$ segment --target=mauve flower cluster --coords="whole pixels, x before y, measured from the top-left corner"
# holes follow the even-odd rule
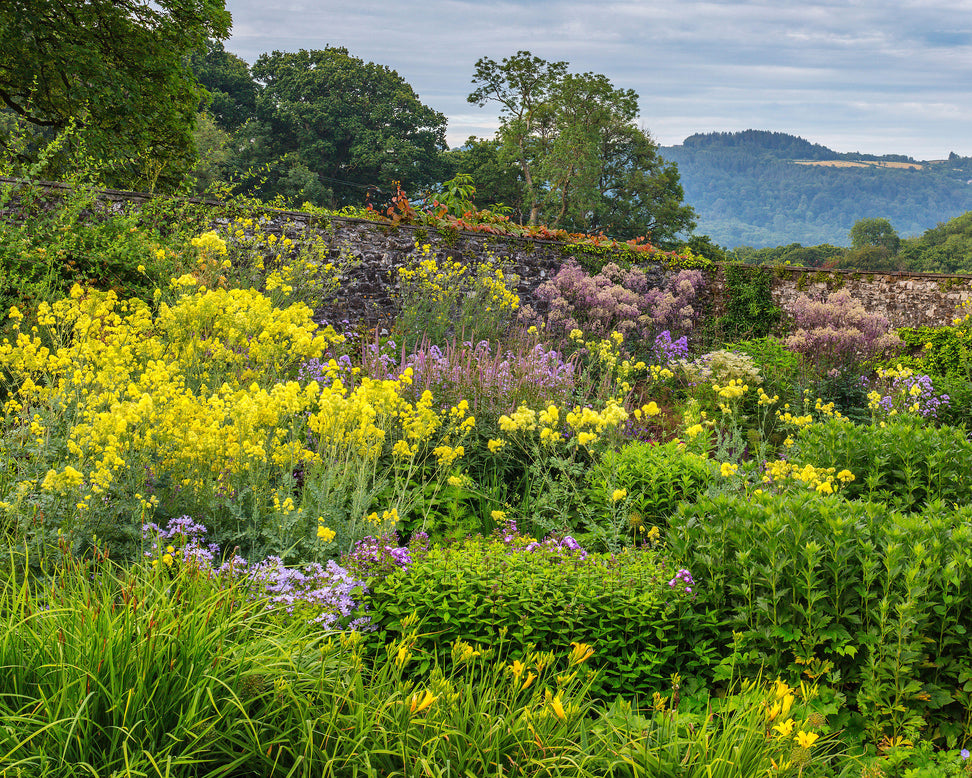
[[[532,537],[520,534],[515,520],[509,519],[503,522],[493,534],[513,551],[528,552],[545,552],[562,556],[575,556],[580,559],[587,558],[587,553],[571,535],[561,536],[552,535],[539,542]]]
[[[692,331],[699,317],[699,298],[704,285],[704,276],[700,270],[681,270],[670,282],[667,289],[651,289],[646,296],[651,306],[651,315],[656,327],[667,327],[683,333]]]
[[[151,545],[144,555],[157,564],[161,562],[170,566],[178,561],[210,575],[213,579],[231,582],[242,581],[247,591],[255,597],[266,597],[270,608],[290,615],[299,614],[309,616],[309,621],[327,629],[362,629],[368,626],[369,618],[348,619],[359,608],[359,601],[366,592],[365,583],[332,560],[325,565],[314,563],[299,569],[287,568],[279,557],[269,557],[251,567],[244,558],[234,555],[215,567],[219,547],[205,540],[207,528],[186,516],[170,520],[164,529],[153,523],[143,525],[143,536]]]
[[[687,336],[684,335],[674,341],[669,330],[664,330],[656,336],[654,343],[654,354],[656,363],[663,365],[674,364],[680,360],[687,359],[689,354]]]
[[[852,297],[848,290],[842,289],[825,299],[814,299],[805,295],[799,295],[792,305],[794,332],[785,341],[786,348],[801,355],[806,362],[816,366],[821,375],[831,370],[841,371],[856,367],[866,360],[885,355],[901,345],[901,341],[890,330],[889,320],[881,314],[867,312],[861,302]]]
[[[345,568],[358,578],[370,582],[382,579],[397,569],[407,570],[412,565],[412,553],[423,553],[428,548],[429,538],[425,532],[417,532],[412,536],[409,546],[402,546],[397,532],[392,531],[379,537],[369,536],[357,542],[352,550],[344,555],[341,560]]]
[[[657,329],[664,327],[682,332],[691,331],[698,316],[698,297],[704,281],[704,275],[698,270],[682,270],[663,288],[650,288],[646,273],[638,268],[621,269],[616,263],[608,263],[595,275],[591,276],[573,260],[568,260],[551,280],[540,286],[536,296],[546,304],[546,326],[549,333],[564,335],[577,328],[591,335],[604,337],[615,331],[627,337],[650,340]]]
[[[674,588],[684,588],[685,593],[692,594],[692,587],[695,583],[691,573],[686,569],[681,569],[676,572],[674,577],[668,582],[669,587]]]
[[[370,620],[366,617],[350,620],[350,616],[358,607],[357,598],[366,592],[365,582],[357,579],[345,569],[332,560],[323,565],[312,563],[299,568],[287,568],[279,557],[269,557],[254,566],[247,574],[253,591],[267,597],[271,608],[292,615],[296,613],[314,615],[309,620],[325,629],[339,629],[360,630],[368,626]]]

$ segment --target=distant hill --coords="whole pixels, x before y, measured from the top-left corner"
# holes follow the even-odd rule
[[[915,236],[972,208],[972,158],[952,154],[946,160],[920,161],[904,155],[877,155],[838,152],[795,136],[778,132],[748,130],[743,132],[695,134],[685,139],[681,145],[660,148],[662,156],[678,165],[686,202],[698,211],[698,233],[708,234],[715,242],[733,248],[739,246],[767,247],[794,243],[848,245],[848,233],[859,218],[887,218],[902,237]]]

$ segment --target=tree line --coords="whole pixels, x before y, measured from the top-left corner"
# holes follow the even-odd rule
[[[848,236],[851,244],[849,248],[826,243],[807,246],[797,243],[761,248],[747,246],[739,247],[727,254],[728,259],[749,264],[770,265],[790,264],[811,267],[851,269],[871,272],[898,271],[956,274],[972,274],[972,211],[968,211],[927,230],[917,237],[902,239],[888,219],[876,217],[863,218],[855,222]]]
[[[361,60],[343,47],[262,54],[251,66],[223,47],[232,23],[223,0],[9,0],[0,10],[0,156],[7,171],[38,177],[69,179],[82,167],[93,182],[110,186],[171,192],[203,191],[231,183],[235,191],[298,206],[305,202],[331,208],[385,203],[401,188],[412,198],[432,202],[448,181],[461,180],[478,208],[498,209],[520,222],[626,239],[641,236],[665,247],[676,245],[694,229],[694,210],[685,203],[677,166],[661,157],[651,134],[637,125],[638,95],[595,73],[572,73],[567,62],[548,62],[523,50],[498,61],[484,57],[473,65],[470,102],[498,108],[500,127],[494,138],[470,138],[459,149],[449,149],[445,140],[446,116],[421,102],[413,88],[391,67]]]
[[[902,235],[916,235],[972,208],[972,158],[951,154],[947,159],[921,163],[902,155],[877,156],[858,153],[839,153],[788,134],[749,130],[741,133],[715,133],[691,136],[682,145],[660,149],[664,157],[677,163],[687,200],[697,209],[699,229],[720,243],[734,247],[748,245],[757,248],[791,244],[845,244],[849,232],[857,220],[877,216],[890,220]],[[806,162],[881,163],[862,167],[798,164]],[[915,167],[893,167],[902,162]]]

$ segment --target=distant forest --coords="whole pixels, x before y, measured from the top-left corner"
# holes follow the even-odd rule
[[[722,246],[761,248],[794,244],[848,246],[850,230],[859,219],[886,218],[902,237],[916,236],[972,209],[972,158],[951,154],[945,160],[919,161],[903,155],[880,156],[857,153],[840,153],[786,133],[749,130],[744,132],[696,134],[686,139],[681,146],[659,147],[660,155],[677,164],[686,201],[697,210],[697,230]]]

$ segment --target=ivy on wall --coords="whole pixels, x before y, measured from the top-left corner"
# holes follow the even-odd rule
[[[763,337],[771,333],[781,320],[782,310],[775,303],[772,296],[772,275],[770,270],[764,267],[732,264],[724,266],[725,292],[724,313],[717,319],[717,327],[726,340],[740,340]]]

